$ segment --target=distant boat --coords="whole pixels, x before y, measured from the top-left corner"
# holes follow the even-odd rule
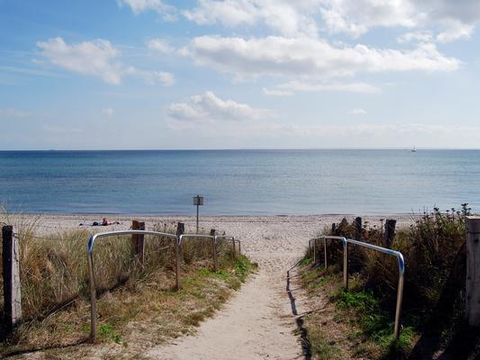
[[[416,150],[415,145],[412,150],[411,148],[411,152],[416,152]]]

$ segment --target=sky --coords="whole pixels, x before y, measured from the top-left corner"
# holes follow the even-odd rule
[[[48,0],[0,0],[0,149],[219,149],[242,148],[459,148],[480,148],[480,0],[224,0],[175,1],[171,0]]]

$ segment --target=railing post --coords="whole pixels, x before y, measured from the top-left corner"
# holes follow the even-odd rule
[[[345,289],[348,290],[348,244],[347,240],[344,239],[343,242],[343,281]]]
[[[356,239],[361,241],[362,239],[362,218],[360,217],[356,217],[354,222],[355,226],[355,235]]]
[[[385,223],[384,242],[386,248],[390,249],[392,245],[393,240],[395,236],[395,234],[396,220],[392,219],[387,219]]]
[[[402,256],[399,257],[401,258],[397,257],[397,261],[399,261],[399,275],[397,289],[396,309],[395,314],[394,335],[397,340],[400,336],[401,324],[401,312],[403,299],[404,277],[404,260]]]
[[[142,234],[132,234],[131,238],[134,257],[139,261],[142,266],[144,265],[144,256],[145,250],[144,235]],[[145,230],[145,222],[141,222],[133,219],[132,224],[132,230]]]
[[[179,290],[181,286],[180,275],[181,252],[180,245],[180,237],[184,232],[185,228],[184,223],[178,222],[177,227],[176,236],[177,236],[175,245],[176,261],[176,289]]]
[[[8,225],[2,227],[3,273],[4,299],[4,312],[6,332],[10,333],[20,321],[22,317],[21,298],[21,287],[19,265],[19,248],[18,239],[13,236],[13,227]]]
[[[211,229],[210,232],[210,236],[212,236],[212,245],[213,257],[214,267],[214,271],[217,271],[218,264],[217,253],[216,240],[215,233],[216,235],[216,231],[215,229]]]
[[[466,292],[466,304],[465,315],[469,326],[480,327],[480,216],[468,216],[466,219],[466,249],[467,253]]]
[[[323,240],[325,241],[323,241],[324,249],[324,266],[326,270],[328,266],[328,262],[327,245],[327,240],[324,236]]]

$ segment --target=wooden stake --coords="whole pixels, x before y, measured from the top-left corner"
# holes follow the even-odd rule
[[[466,309],[465,313],[468,324],[475,327],[480,327],[480,217],[469,216],[466,220],[466,228],[467,232],[466,237],[467,262],[466,283]]]
[[[391,248],[395,234],[396,220],[391,219],[387,219],[385,223],[384,241],[386,249],[387,248]]]
[[[132,244],[133,252],[134,256],[138,259],[141,265],[145,264],[144,263],[144,253],[145,249],[144,240],[144,235],[142,234],[132,234]],[[145,224],[144,222],[140,222],[136,220],[132,220],[132,230],[145,230]]]
[[[6,332],[9,334],[20,321],[22,317],[21,298],[21,287],[19,265],[19,248],[18,239],[13,236],[13,226],[3,226],[2,229],[3,270],[4,302],[5,328]]]

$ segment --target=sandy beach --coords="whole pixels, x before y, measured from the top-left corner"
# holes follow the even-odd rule
[[[259,270],[247,282],[214,317],[202,323],[196,335],[179,338],[164,346],[153,348],[143,355],[148,358],[157,359],[294,359],[302,357],[302,350],[298,336],[294,334],[296,326],[289,299],[286,292],[286,272],[303,254],[309,239],[318,234],[324,227],[340,221],[345,216],[339,215],[312,215],[308,216],[210,216],[201,218],[200,227],[206,229],[214,228],[220,232],[235,236],[242,241],[242,251],[259,264]],[[39,235],[71,229],[86,228],[78,224],[89,224],[102,219],[101,215],[22,215],[16,217],[15,222],[36,221]],[[145,221],[147,229],[151,229],[154,224],[167,224],[174,225],[178,222],[185,222],[186,232],[195,232],[195,217],[174,217],[110,216],[108,220],[119,224],[107,226],[86,226],[88,230],[94,232],[112,230],[129,229],[132,219]],[[412,220],[412,215],[365,216],[362,221],[379,226],[386,217],[396,219],[399,227],[408,225]],[[298,313],[302,312],[301,290],[296,291]],[[106,349],[96,348],[94,357],[104,357]],[[346,219],[350,221],[355,217],[347,214]]]

